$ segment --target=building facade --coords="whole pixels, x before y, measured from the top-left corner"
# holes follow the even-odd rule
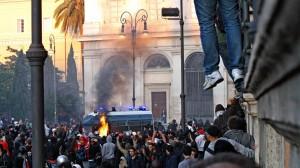
[[[135,0],[89,0],[85,2],[85,16],[84,33],[79,40],[83,43],[84,79],[85,105],[85,112],[91,112],[100,105],[106,105],[109,107],[115,107],[120,110],[132,105],[133,89],[135,92],[136,106],[145,105],[152,111],[156,120],[160,120],[169,121],[173,119],[181,120],[181,101],[180,97],[181,89],[180,28],[178,20],[166,20],[161,17],[161,9],[164,7],[179,7],[180,3],[179,0]],[[233,88],[231,80],[227,77],[225,67],[220,64],[220,70],[224,77],[225,81],[212,90],[204,91],[202,87],[204,80],[204,73],[202,67],[204,54],[201,48],[199,27],[194,7],[194,0],[184,0],[184,47],[185,71],[186,115],[187,119],[197,119],[201,118],[205,120],[213,117],[214,105],[219,104],[226,105],[228,98],[233,96]],[[135,27],[135,17],[138,21],[142,16],[147,14],[147,34],[144,30],[144,20],[140,20]],[[132,16],[127,13],[123,15],[127,21],[122,32],[121,15],[127,10]],[[136,30],[136,35],[133,35],[132,29],[131,22]],[[143,9],[147,12],[142,11],[137,14],[138,9]],[[133,62],[133,52],[135,60]]]
[[[6,50],[8,46],[14,49],[19,50],[27,51],[31,42],[31,0],[9,0],[11,1],[4,0],[0,0],[0,17],[2,23],[0,29],[0,61],[4,62],[7,56],[13,55],[14,54]],[[53,14],[56,7],[61,3],[60,1],[56,2],[52,0],[43,0],[42,5],[42,26],[43,34],[42,38],[44,46],[52,60],[55,66],[62,72],[66,72],[67,66],[67,57],[70,49],[71,43],[74,50],[74,57],[77,67],[79,84],[82,85],[82,73],[81,64],[82,60],[81,53],[81,43],[77,42],[76,38],[70,37],[61,32],[59,28],[57,29],[54,28],[55,21],[53,18]],[[50,46],[50,35],[54,35],[53,36],[55,40],[55,45],[54,42],[51,50]],[[54,53],[54,46],[55,48],[55,56]]]
[[[248,132],[255,136],[256,144],[256,161],[264,168],[297,168],[300,164],[300,115],[299,111],[300,107],[300,91],[299,87],[300,77],[300,61],[299,57],[300,33],[299,28],[300,24],[299,17],[300,2],[296,0],[288,1],[281,1],[277,0],[273,1],[259,0],[257,3],[258,18],[257,31],[246,79],[246,88],[252,95],[246,95],[247,118],[248,126]]]

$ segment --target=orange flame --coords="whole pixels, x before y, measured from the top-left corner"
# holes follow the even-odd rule
[[[99,129],[98,130],[99,135],[100,137],[107,136],[109,129],[108,123],[107,120],[106,115],[101,115],[99,119],[100,125]]]

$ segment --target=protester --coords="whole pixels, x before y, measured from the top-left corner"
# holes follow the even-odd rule
[[[166,149],[166,153],[165,164],[164,168],[177,168],[177,164],[178,162],[177,158],[179,158],[174,154],[174,150],[173,146],[169,145],[167,145],[165,151]]]
[[[12,168],[12,164],[10,159],[6,152],[6,149],[5,151],[3,147],[0,143],[0,167]]]
[[[204,158],[205,159],[206,159],[213,156],[215,154],[214,147],[217,140],[220,136],[220,130],[215,126],[210,126],[206,131],[206,138],[209,142],[209,144],[207,148],[205,149]]]
[[[169,124],[168,129],[161,128],[165,126],[157,123],[155,127],[147,125],[141,130],[130,130],[122,132],[111,132],[106,136],[100,137],[98,133],[98,127],[84,128],[79,124],[70,123],[50,124],[46,124],[49,129],[49,133],[46,137],[44,146],[46,151],[45,156],[45,167],[50,168],[57,167],[72,168],[70,167],[93,168],[128,168],[132,167],[151,168],[165,168],[190,167],[198,160],[214,157],[217,153],[231,152],[253,158],[255,150],[248,147],[253,145],[252,141],[246,141],[247,137],[251,137],[245,132],[246,126],[245,120],[239,115],[241,110],[233,101],[226,109],[224,113],[219,116],[216,121],[222,116],[229,114],[224,120],[225,125],[230,128],[223,137],[217,127],[211,125],[212,119],[198,119],[188,120],[185,128],[178,128],[175,119]],[[11,165],[6,167],[27,168],[31,168],[32,162],[31,152],[32,148],[31,140],[32,134],[30,125],[28,120],[24,122],[20,121],[16,126],[15,121],[11,124],[4,123],[3,127],[0,131],[0,166],[7,163]],[[204,125],[201,121],[205,121]]]
[[[190,168],[192,164],[194,164],[196,161],[197,160],[191,157],[192,152],[192,148],[191,147],[186,145],[183,150],[183,152],[184,160],[179,163],[178,168]]]
[[[215,108],[215,113],[214,120],[224,113],[225,111],[225,107],[224,109],[223,105],[219,104],[217,104]]]
[[[145,168],[145,163],[143,158],[141,157],[143,156],[138,155],[135,148],[133,147],[132,146],[129,150],[130,156],[130,158],[128,162],[128,168]]]
[[[243,119],[237,116],[231,116],[228,120],[228,125],[229,129],[223,136],[223,137],[234,140],[239,143],[245,146],[245,147],[254,149],[255,147],[255,141],[253,136],[246,132],[244,132],[244,128],[246,124],[246,121]]]
[[[202,47],[204,51],[205,55],[204,60],[205,81],[203,87],[206,90],[215,87],[219,83],[223,81],[223,78],[220,73],[218,65],[220,60],[219,55],[219,50],[217,37],[215,25],[215,19],[217,7],[217,3],[219,6],[220,17],[221,16],[224,23],[224,29],[226,33],[226,38],[228,53],[228,60],[223,61],[228,63],[228,71],[231,75],[235,83],[243,81],[243,71],[242,50],[241,31],[239,17],[238,1],[234,0],[219,0],[221,1],[213,0],[194,0],[196,12],[200,26]]]
[[[106,138],[106,142],[107,141],[103,146],[102,151],[102,156],[103,162],[107,162],[111,164],[111,165],[115,165],[114,164],[115,155],[114,157],[115,148],[115,144],[112,143],[112,138],[109,134]]]

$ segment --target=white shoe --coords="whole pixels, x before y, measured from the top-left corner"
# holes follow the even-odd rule
[[[203,85],[203,89],[206,90],[207,90],[216,86],[216,85],[224,80],[219,71],[217,71],[219,70],[215,71],[210,74],[205,76],[205,81]]]
[[[237,69],[233,69],[231,73],[232,73],[234,83],[238,82],[242,80],[243,80],[244,76],[242,70],[235,68]]]
[[[243,92],[241,92],[235,91],[235,95],[234,98],[237,99],[243,99]]]

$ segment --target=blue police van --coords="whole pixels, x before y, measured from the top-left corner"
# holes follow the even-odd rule
[[[139,111],[133,110],[131,111],[113,111],[105,113],[105,116],[106,114],[110,129],[111,132],[114,132],[126,131],[130,130],[135,131],[139,131],[143,130],[143,127],[147,125],[152,125],[153,120],[153,116],[151,111]],[[90,126],[99,124],[99,118],[101,114],[93,112],[92,112],[83,118],[83,120],[82,124],[85,126]]]

